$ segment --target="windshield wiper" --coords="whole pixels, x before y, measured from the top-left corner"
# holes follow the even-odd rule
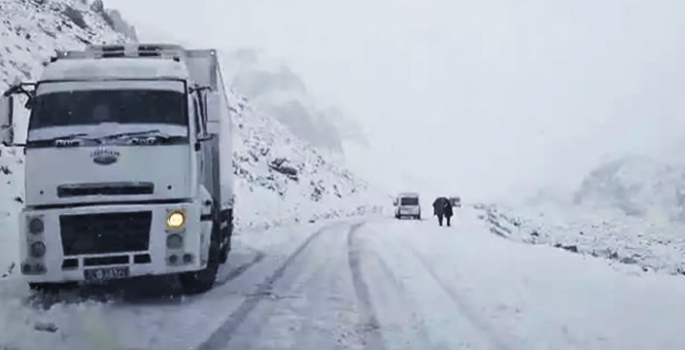
[[[158,137],[167,139],[171,137],[170,135],[161,132],[160,130],[155,129],[153,130],[142,131],[136,132],[132,132],[120,133],[109,135],[99,138],[100,139],[113,139],[121,138],[144,137]]]
[[[53,138],[43,139],[32,140],[30,141],[37,142],[46,142],[51,143],[59,141],[80,140],[92,140],[92,137],[86,137],[90,134],[84,133],[73,133],[75,134],[71,134],[60,136],[58,136]]]

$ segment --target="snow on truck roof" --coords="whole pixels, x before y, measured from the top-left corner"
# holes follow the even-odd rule
[[[402,193],[399,193],[398,197],[419,197],[419,194],[414,192],[406,192]]]
[[[117,79],[121,80],[130,79],[174,79],[185,80],[189,78],[189,73],[185,64],[181,62],[170,59],[154,58],[133,58],[124,57],[120,58],[105,58],[61,59],[51,63],[46,66],[39,81],[80,80],[104,80]]]

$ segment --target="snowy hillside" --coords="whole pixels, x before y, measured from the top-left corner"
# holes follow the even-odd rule
[[[646,270],[658,270],[672,274],[685,274],[685,225],[683,221],[685,180],[685,166],[663,163],[657,160],[645,157],[631,156],[604,163],[589,174],[571,199],[563,200],[556,194],[538,194],[524,205],[496,205],[484,206],[482,217],[491,227],[491,231],[505,237],[529,243],[551,245],[571,251],[610,259],[626,264],[635,264]]]
[[[237,176],[236,203],[238,229],[249,227],[269,227],[280,224],[313,221],[323,218],[347,216],[376,211],[374,203],[386,200],[369,189],[367,184],[324,156],[307,142],[299,139],[275,119],[278,116],[256,110],[240,95],[231,90],[229,98],[234,106],[233,116],[237,132],[234,148],[235,172]],[[17,80],[35,79],[40,73],[43,62],[57,50],[80,49],[86,44],[119,43],[135,40],[135,29],[126,23],[117,12],[105,9],[100,0],[93,3],[80,0],[0,0],[2,19],[0,23],[0,89]],[[15,149],[5,149],[0,146],[0,246],[16,247],[16,214],[22,202],[23,172],[21,152]],[[11,268],[15,256],[4,254],[0,259],[0,276]],[[16,249],[7,249],[13,255]]]
[[[387,200],[384,195],[371,189],[367,184],[348,171],[328,160],[311,145],[290,134],[286,128],[269,116],[257,113],[251,107],[246,98],[232,93],[235,126],[239,131],[240,137],[234,149],[234,166],[237,177],[237,211],[238,225],[247,226],[265,226],[343,216],[375,212],[381,209],[374,204],[384,205]]]
[[[588,207],[615,208],[630,216],[643,217],[655,220],[666,220],[679,221],[685,219],[685,166],[674,164],[666,164],[654,159],[642,156],[629,156],[605,163],[598,167],[585,178],[580,188],[575,194],[574,203]]]
[[[0,88],[5,89],[7,84],[19,79],[29,79],[36,76],[41,70],[43,61],[54,54],[55,50],[60,50],[77,48],[86,44],[111,43],[125,42],[128,38],[123,34],[114,30],[109,16],[97,6],[92,6],[82,1],[72,0],[0,0],[0,7],[2,11],[0,26]]]

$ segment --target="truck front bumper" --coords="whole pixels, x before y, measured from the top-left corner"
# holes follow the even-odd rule
[[[20,239],[21,273],[31,282],[46,282],[93,281],[151,275],[159,275],[200,270],[206,266],[208,245],[212,222],[211,218],[201,215],[202,210],[201,203],[195,202],[79,206],[70,208],[38,209],[26,208],[20,217]],[[181,213],[184,222],[179,226],[178,214],[173,221],[168,219],[174,213]]]

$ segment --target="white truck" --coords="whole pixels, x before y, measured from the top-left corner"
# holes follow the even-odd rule
[[[19,224],[21,247],[21,271],[33,289],[46,289],[73,282],[84,283],[152,275],[177,274],[186,293],[199,293],[212,289],[219,265],[226,262],[231,246],[233,207],[232,131],[229,106],[215,50],[189,50],[179,46],[162,44],[93,45],[82,51],[59,52],[47,63],[38,82],[12,85],[0,98],[0,141],[7,146],[23,147],[25,156],[25,198]],[[21,111],[28,112],[28,127],[25,144],[15,142],[15,125]],[[18,95],[25,95],[26,104],[19,103]]]

